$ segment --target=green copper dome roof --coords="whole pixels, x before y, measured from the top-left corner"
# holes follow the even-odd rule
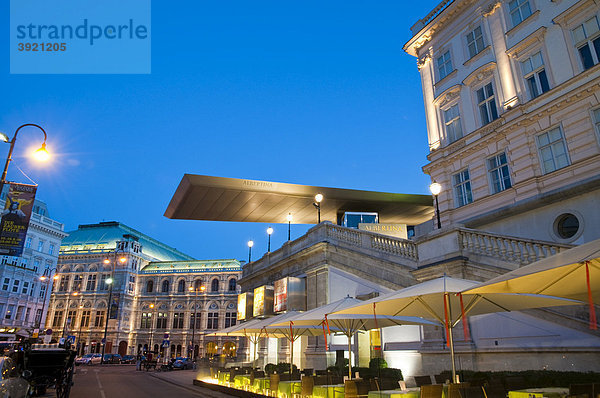
[[[128,235],[130,238],[138,240],[142,247],[142,253],[145,258],[150,261],[187,261],[194,260],[194,258],[185,254],[134,229],[118,222],[114,221],[91,224],[79,225],[77,230],[69,232],[69,236],[62,240],[60,250],[62,254],[71,253],[79,251],[90,252],[98,251],[115,250],[117,240],[124,240],[123,235]]]

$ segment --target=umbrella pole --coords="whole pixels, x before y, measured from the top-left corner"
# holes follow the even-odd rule
[[[455,360],[455,356],[453,340],[452,332],[453,330],[452,325],[450,325],[448,330],[449,330],[448,336],[449,340],[451,354],[452,370],[452,383],[456,383],[456,375]]]
[[[257,352],[257,347],[258,343],[260,340],[260,338],[257,338],[254,343],[254,368],[256,368]]]
[[[351,342],[351,337],[352,337],[349,333],[347,336],[348,340],[348,344],[349,360],[349,380],[353,379],[352,378],[352,362],[351,364],[352,359]]]
[[[290,381],[293,373],[293,346],[294,340],[292,339],[294,338],[290,339]]]

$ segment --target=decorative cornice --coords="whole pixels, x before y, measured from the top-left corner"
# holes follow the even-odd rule
[[[492,15],[496,10],[500,8],[501,4],[500,0],[496,2],[491,4],[487,7],[485,7],[482,11],[482,16],[484,17],[488,17]]]
[[[462,84],[469,86],[476,82],[480,82],[488,78],[493,75],[493,73],[496,68],[496,62],[492,61],[480,67],[471,73],[463,80]]]
[[[434,105],[442,107],[448,103],[454,100],[460,96],[461,85],[457,84],[447,89],[439,95],[432,101]]]
[[[506,50],[506,54],[510,57],[514,58],[518,58],[525,52],[529,51],[531,47],[539,43],[543,43],[545,34],[547,29],[544,25],[535,31],[524,39],[514,45],[509,49]]]

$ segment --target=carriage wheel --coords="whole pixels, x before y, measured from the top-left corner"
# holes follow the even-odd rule
[[[61,379],[56,381],[56,390],[57,398],[68,398],[70,394],[70,391],[72,383],[74,367],[71,366],[61,373]]]

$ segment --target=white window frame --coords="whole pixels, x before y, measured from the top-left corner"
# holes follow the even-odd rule
[[[600,19],[597,14],[592,17],[587,19],[581,23],[570,29],[572,39],[575,50],[575,54],[577,58],[582,71],[589,69],[596,65],[600,62],[600,54],[595,50],[594,41],[600,38],[600,29],[593,33],[589,35],[586,31],[586,24],[595,18],[596,23],[600,26]],[[587,68],[585,66],[579,50],[585,46],[586,44],[590,51],[592,58],[593,65]],[[585,39],[577,41],[576,42],[575,31],[577,29],[581,27],[582,28]]]
[[[445,144],[448,145],[452,143],[457,141],[464,136],[464,129],[462,123],[462,110],[459,101],[454,101],[454,102],[441,108],[440,109],[442,124],[443,122],[444,138]],[[453,110],[451,109],[456,108],[458,115],[449,120],[446,119],[446,112]],[[449,126],[454,126],[454,136],[452,140],[449,133]],[[456,126],[460,131],[460,135],[456,137]]]
[[[532,51],[526,56],[519,58],[518,63],[523,79],[523,83],[528,96],[530,100],[538,97],[551,89],[550,77],[548,69],[545,63],[545,57],[544,52],[540,49]],[[544,92],[540,76],[542,70],[546,76],[547,90]],[[537,96],[532,92],[529,83],[529,78],[533,78],[535,83],[535,88],[537,91]],[[536,67],[533,66],[533,58],[539,54],[542,64]],[[531,71],[526,72],[524,69],[524,64],[529,61],[531,65]]]
[[[490,186],[490,190],[491,194],[495,194],[506,190],[512,187],[513,183],[511,175],[510,168],[508,164],[508,156],[505,150],[502,152],[498,153],[493,156],[486,159],[486,167]],[[496,191],[493,177],[496,172],[499,176],[498,180],[500,184],[500,189]],[[506,169],[508,180],[510,186],[506,186],[505,178],[503,169]],[[492,168],[489,161],[496,160],[496,165]],[[500,163],[500,159],[504,154],[505,163]]]
[[[437,75],[437,82],[442,80],[453,72],[454,68],[452,60],[452,54],[450,49],[445,49],[442,53],[435,58],[435,67]],[[441,64],[440,66],[439,60],[445,57],[448,54],[448,59],[443,62],[444,69],[442,74]],[[450,69],[448,71],[448,64]]]
[[[455,201],[455,207],[462,207],[471,203],[473,203],[473,192],[471,184],[471,176],[468,168],[466,168],[452,175],[452,182],[453,190]],[[464,199],[464,203],[460,200],[459,189],[461,194]],[[464,179],[464,175],[465,171],[469,177],[466,179]],[[456,177],[460,175],[460,179],[457,183]]]
[[[535,9],[533,5],[531,0],[508,0],[507,3],[507,9],[508,15],[512,28],[516,27],[528,18],[534,13]],[[517,11],[520,19],[516,24],[513,18],[513,11]],[[529,15],[523,16],[522,10],[525,5],[527,5],[529,9]],[[510,7],[513,2],[519,3],[515,9],[511,11]]]
[[[480,122],[480,128],[498,119],[500,116],[499,108],[497,98],[498,100],[498,94],[496,86],[492,78],[479,85],[473,89],[474,101],[476,108],[476,113]],[[491,85],[493,93],[492,96],[485,97],[483,101],[479,101],[478,91],[483,90],[484,95],[487,95],[487,89],[488,85]],[[489,120],[486,122],[482,119],[480,107],[485,104],[486,109],[486,113]],[[494,119],[492,112],[490,103],[493,102],[496,112],[496,116]]]
[[[600,108],[596,108],[592,109],[591,112],[592,122],[594,126],[597,139],[600,144]]]
[[[483,26],[482,24],[479,24],[472,29],[470,29],[465,35],[466,49],[469,60],[474,57],[480,53],[486,48],[486,44]],[[478,28],[480,31],[481,45],[480,43],[481,48],[477,43],[479,37],[475,36],[475,32]],[[470,45],[472,42],[475,47],[475,53],[471,54]],[[473,35],[473,40],[469,41],[469,35]]]
[[[537,134],[535,138],[538,151],[538,155],[542,172],[544,175],[569,166],[571,163],[567,143],[562,127],[558,125],[547,130],[539,134]],[[561,166],[556,165],[558,157],[564,154],[556,154],[562,146],[567,163]],[[552,169],[547,168],[544,159],[543,153],[548,153],[549,150],[551,154],[553,166]],[[550,138],[549,134],[557,130],[560,132],[560,139],[550,141]],[[539,138],[545,135],[548,135],[548,143],[542,145]]]

